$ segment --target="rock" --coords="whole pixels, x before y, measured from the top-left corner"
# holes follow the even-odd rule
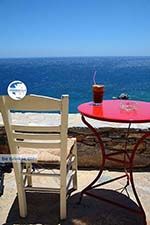
[[[97,137],[93,133],[90,129],[89,129],[81,122],[81,118],[79,114],[69,114],[69,123],[68,136],[77,138],[78,156],[78,167],[91,167],[97,169],[99,168],[102,161],[102,156]],[[101,136],[103,142],[106,149],[107,154],[113,152],[120,151],[120,149],[124,148],[126,140],[127,130],[127,125],[123,124],[102,122],[99,122],[99,129],[97,124],[93,119],[89,122],[95,127],[97,127],[96,130]],[[136,153],[135,161],[134,163],[134,167],[145,167],[150,166],[150,135],[144,142],[140,144]],[[149,128],[150,124],[133,124],[133,125],[128,136],[128,142],[127,149],[130,155],[135,144],[142,136],[146,132],[150,132]],[[36,122],[39,120],[43,124],[49,124],[49,118],[46,113],[45,115],[41,114],[36,115],[35,113],[14,113],[13,118],[14,116],[14,121],[25,121],[26,124],[30,123],[31,118]],[[1,125],[0,130],[0,154],[9,154],[9,149],[6,135],[5,130],[3,125]],[[123,167],[123,165],[107,160],[105,164],[107,168],[118,168]],[[53,119],[56,117],[55,123],[58,121],[58,117],[56,114]],[[117,158],[121,159],[123,156],[118,155]]]
[[[78,146],[78,163],[79,167],[90,167],[99,168],[102,161],[102,156],[100,148],[96,138],[94,137],[92,132],[87,128],[83,127],[84,128],[78,127],[72,127],[74,128],[69,128],[69,133],[68,131],[69,136],[77,137]],[[96,129],[98,133],[101,133],[102,139],[107,152],[107,154],[115,151],[120,151],[120,149],[124,149],[126,141],[125,137],[126,139],[127,128],[112,128],[108,129],[108,127],[104,127],[102,128],[98,128]],[[137,150],[136,155],[134,162],[134,167],[146,167],[150,166],[150,142],[148,137],[144,142],[140,144]],[[127,148],[129,154],[133,152],[132,151],[136,142],[140,139],[145,132],[150,132],[146,129],[140,129],[142,130],[132,128],[130,131]],[[106,168],[121,168],[124,166],[121,164],[119,164],[110,160],[106,160]],[[123,154],[121,155],[116,155],[117,159],[123,159]]]

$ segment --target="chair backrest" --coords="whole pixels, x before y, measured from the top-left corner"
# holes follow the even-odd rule
[[[52,98],[43,96],[34,95],[30,95],[25,97],[21,100],[14,100],[7,96],[2,96],[1,106],[2,114],[3,119],[7,135],[10,150],[12,154],[18,153],[18,147],[35,148],[61,148],[61,156],[66,158],[67,140],[68,118],[68,95],[62,95],[61,99]],[[40,120],[40,124],[36,124],[32,125],[23,123],[18,125],[13,123],[12,116],[12,111],[36,112],[56,112],[57,111],[60,115],[60,124],[56,125],[42,125]]]

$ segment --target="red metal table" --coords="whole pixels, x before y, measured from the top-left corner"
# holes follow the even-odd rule
[[[104,100],[102,104],[97,105],[92,102],[85,103],[78,106],[78,110],[82,116],[82,121],[91,129],[98,139],[100,145],[100,149],[102,156],[102,161],[99,172],[95,179],[83,190],[82,189],[80,200],[80,202],[84,194],[98,198],[105,201],[109,202],[124,208],[129,209],[134,212],[140,213],[144,218],[144,222],[146,225],[146,218],[145,213],[139,198],[134,184],[133,173],[133,164],[136,152],[139,146],[144,140],[146,137],[150,136],[150,132],[144,133],[140,139],[135,144],[131,154],[127,151],[127,140],[124,148],[119,151],[111,153],[106,153],[104,145],[100,135],[97,131],[86,119],[86,117],[98,120],[111,122],[126,123],[128,124],[127,134],[126,138],[128,139],[128,137],[130,130],[131,124],[136,123],[145,123],[150,122],[150,103],[141,101],[121,100]],[[131,209],[124,205],[120,203],[114,202],[108,199],[105,199],[90,192],[90,190],[105,184],[127,177],[127,182],[124,188],[125,189],[130,183],[140,210]],[[96,184],[102,174],[105,164],[105,160],[111,160],[123,164],[125,174],[121,176],[115,178],[108,181],[102,182],[100,184]],[[123,154],[123,159],[119,159],[115,158],[115,155],[120,155],[118,154]]]

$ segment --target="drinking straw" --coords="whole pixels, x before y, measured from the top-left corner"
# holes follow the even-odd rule
[[[97,71],[94,71],[93,77],[93,81],[94,85],[96,85],[96,81],[95,80]]]

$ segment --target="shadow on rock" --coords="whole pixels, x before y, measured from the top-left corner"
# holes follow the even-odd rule
[[[19,215],[18,200],[17,196],[9,212],[7,219],[6,224],[47,224],[58,225],[59,223],[59,196],[58,194],[42,193],[28,192],[27,194],[26,192],[27,198],[27,202],[28,214],[26,218],[21,218]]]
[[[83,196],[82,202],[79,204],[80,193],[75,194],[70,197],[68,201],[68,218],[64,221],[59,221],[59,195],[55,194],[41,193],[27,193],[28,212],[28,216],[25,218],[20,218],[18,206],[18,202],[17,197],[15,200],[10,210],[8,215],[6,224],[40,224],[47,225],[45,224],[56,225],[94,225],[145,225],[143,221],[143,217],[136,213],[130,212],[130,211],[108,203],[103,201],[98,200],[89,196]],[[138,210],[137,204],[128,198],[124,195],[115,191],[103,189],[97,190],[92,190],[96,195],[100,195],[109,199],[110,200],[114,200],[120,203],[122,203],[134,209]]]
[[[144,218],[140,215],[136,213],[131,212],[128,210],[97,199],[89,196],[84,196],[81,203],[79,205],[78,203],[80,195],[80,193],[77,193],[70,198],[69,201],[68,219],[61,224],[66,225],[145,225],[144,220]],[[92,190],[93,193],[99,196],[102,196],[110,200],[113,200],[119,203],[121,203],[136,210],[139,210],[139,208],[135,202],[134,202],[123,194],[119,193],[115,191],[104,189],[101,189],[97,190]]]

